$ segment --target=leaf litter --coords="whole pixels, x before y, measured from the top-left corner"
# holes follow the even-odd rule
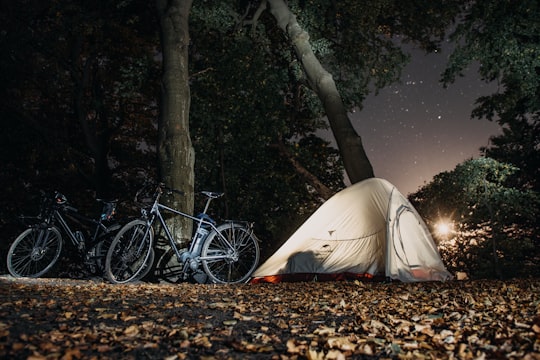
[[[373,283],[347,282],[217,285],[180,284],[172,285],[144,283],[117,285],[87,280],[55,279],[17,279],[2,275],[0,279],[0,358],[37,359],[168,359],[426,359],[515,359],[540,360],[540,279],[520,279],[505,281],[454,281],[443,283]]]

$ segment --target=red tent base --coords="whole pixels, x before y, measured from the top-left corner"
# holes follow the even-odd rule
[[[374,275],[367,273],[363,274],[351,273],[330,274],[299,273],[289,274],[273,275],[254,278],[249,282],[253,284],[266,283],[295,282],[318,282],[341,281],[354,280],[376,282],[384,281],[385,277],[381,275]]]

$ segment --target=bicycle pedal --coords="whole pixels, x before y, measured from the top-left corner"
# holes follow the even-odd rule
[[[208,281],[208,277],[207,274],[201,271],[197,271],[192,275],[193,281],[194,279],[196,283],[203,284],[207,282]]]

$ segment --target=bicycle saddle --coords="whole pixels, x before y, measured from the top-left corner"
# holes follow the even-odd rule
[[[208,197],[213,198],[218,198],[224,195],[224,193],[222,192],[215,192],[205,191],[201,191],[201,193]]]

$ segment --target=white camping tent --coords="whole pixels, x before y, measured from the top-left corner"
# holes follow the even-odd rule
[[[371,178],[344,189],[325,202],[273,255],[254,272],[252,282],[269,282],[311,280],[324,280],[350,278],[370,278],[381,276],[405,282],[452,279],[451,274],[445,269],[435,244],[425,224],[408,200],[388,181],[376,178]]]

